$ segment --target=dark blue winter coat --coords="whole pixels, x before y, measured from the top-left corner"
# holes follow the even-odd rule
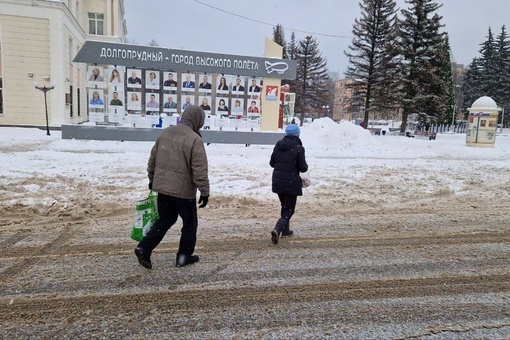
[[[305,172],[309,169],[305,157],[305,150],[299,137],[287,135],[282,139],[277,142],[273,150],[270,161],[270,166],[274,168],[272,179],[272,191],[278,194],[298,196],[302,195],[302,186],[300,172]]]

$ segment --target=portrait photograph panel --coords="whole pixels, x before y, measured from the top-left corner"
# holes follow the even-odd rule
[[[253,114],[259,114],[260,112],[260,101],[258,100],[249,99],[249,105],[247,111],[248,115]]]
[[[182,111],[180,112],[184,112],[184,110],[193,105],[194,105],[194,96],[185,94],[181,96],[181,107]]]
[[[212,80],[210,76],[206,74],[201,74],[200,73],[199,78],[201,81],[199,84],[199,91],[202,92],[211,92],[212,90]]]
[[[177,102],[177,96],[174,94],[167,94],[163,95],[164,100],[163,109],[164,112],[177,112],[178,103]]]
[[[183,73],[182,76],[182,91],[193,92],[195,89],[195,75],[190,73]]]
[[[261,91],[261,78],[251,78],[249,79],[248,94],[253,95],[258,95]]]
[[[177,82],[177,73],[173,72],[164,72],[164,81],[163,86],[164,90],[177,90],[178,83]]]
[[[217,93],[224,94],[228,94],[231,81],[231,76],[219,75],[217,77]]]
[[[245,90],[245,77],[240,76],[242,77],[235,77],[233,78],[232,89],[232,94],[244,94]]]
[[[115,87],[110,87],[108,92],[109,94],[109,108],[112,107],[123,107],[124,105],[124,95],[123,88],[117,87],[120,89],[115,91]]]
[[[204,111],[206,115],[211,113],[211,97],[209,96],[199,96],[199,100],[200,106]]]
[[[145,107],[146,107],[147,114],[149,114],[149,112],[159,112],[160,110],[159,97],[159,93],[146,93],[145,97],[146,103]]]
[[[225,116],[229,115],[228,98],[224,97],[217,97],[216,100],[217,105],[216,106],[216,115],[221,116]]]
[[[136,88],[141,88],[142,84],[142,70],[138,69],[127,69],[127,76],[128,74],[127,83],[127,87]]]
[[[142,93],[140,92],[127,92],[127,100],[128,102],[127,106],[128,110],[141,110],[141,97]]]
[[[231,115],[239,116],[240,115],[244,115],[244,109],[243,105],[244,99],[242,98],[232,98],[232,104],[231,111]]]
[[[88,90],[89,102],[89,108],[104,108],[104,90],[102,89],[90,89]]]
[[[110,86],[121,86],[123,85],[124,73],[124,69],[121,67],[110,66],[112,65],[108,66],[108,76],[109,74],[108,82]]]
[[[150,89],[158,89],[160,88],[159,75],[159,71],[150,70],[146,70],[145,73],[145,88]]]
[[[100,87],[104,86],[105,76],[106,78],[105,70],[103,67],[97,66],[88,66],[87,71],[87,73],[88,85],[93,87],[94,86],[100,86]]]

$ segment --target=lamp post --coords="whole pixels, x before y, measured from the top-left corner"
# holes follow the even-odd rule
[[[46,121],[46,128],[48,137],[50,135],[48,117],[47,97],[47,92],[53,89],[54,89],[55,86],[52,84],[48,87],[44,85],[45,86],[39,86],[39,85],[36,81],[34,84],[35,89],[42,91],[44,94],[45,105]]]
[[[312,86],[314,82],[312,78],[306,78],[307,74],[305,74],[305,78],[303,82],[302,91],[302,99],[301,99],[303,104],[302,109],[301,117],[300,118],[300,125],[303,126],[304,120],[305,122],[306,110],[306,98],[307,84],[309,88],[310,87]]]
[[[457,85],[459,84],[455,85],[454,86],[454,106],[452,114],[452,121],[451,125],[454,126],[455,124],[455,119],[457,115],[458,105],[457,106],[458,96],[458,91],[460,91],[461,85]]]
[[[501,120],[500,133],[503,133],[504,117],[505,110],[503,106],[502,108],[502,113]]]

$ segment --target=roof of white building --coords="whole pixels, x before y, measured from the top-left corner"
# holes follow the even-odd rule
[[[479,98],[472,104],[472,105],[470,109],[473,110],[479,110],[486,109],[495,110],[499,110],[499,108],[496,102],[491,98],[487,96],[483,96]]]

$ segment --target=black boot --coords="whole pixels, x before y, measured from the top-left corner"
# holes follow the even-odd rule
[[[282,228],[281,236],[285,237],[287,236],[291,236],[293,235],[293,231],[289,229],[291,228],[289,226],[290,222],[286,220],[285,219],[286,223],[283,229]]]
[[[277,222],[275,226],[274,230],[271,231],[271,239],[274,244],[277,244],[281,233],[286,227],[288,230],[288,221],[282,218],[280,218]]]
[[[138,247],[134,250],[134,252],[138,259],[140,265],[147,269],[152,269],[152,265],[151,263],[150,256],[147,256],[143,249]]]
[[[288,224],[286,228],[282,230],[281,236],[284,237],[292,236],[293,235],[293,231],[291,230],[290,229]]]
[[[176,258],[176,267],[183,267],[189,264],[193,264],[194,263],[199,262],[199,256],[197,255],[192,255],[188,256],[185,254],[178,254]]]

